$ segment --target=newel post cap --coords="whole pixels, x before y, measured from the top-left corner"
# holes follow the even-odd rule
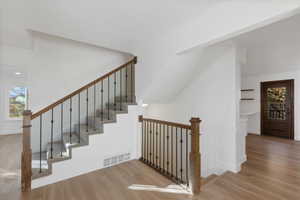
[[[143,115],[139,115],[138,118],[139,122],[142,122],[143,120]]]
[[[195,117],[191,118],[190,122],[193,123],[200,123],[201,122],[200,118],[193,118]]]
[[[137,64],[138,60],[137,62],[137,56],[135,56],[133,60],[133,63],[136,64]]]
[[[23,112],[23,116],[31,116],[32,114],[31,110],[26,110]]]

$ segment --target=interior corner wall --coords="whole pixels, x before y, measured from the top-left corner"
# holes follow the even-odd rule
[[[290,79],[295,79],[294,97],[295,123],[295,140],[300,141],[299,125],[300,123],[300,103],[298,99],[300,94],[300,70],[295,70],[297,71],[292,71],[280,73],[268,73],[257,75],[253,75],[243,76],[242,80],[242,84],[243,88],[251,88],[255,90],[253,96],[255,99],[255,101],[247,102],[243,102],[242,107],[241,105],[242,112],[249,113],[257,113],[249,117],[248,124],[248,133],[261,134],[260,125],[260,108],[261,104],[260,99],[260,82],[270,81]]]
[[[201,63],[197,63],[200,70],[190,82],[170,104],[153,104],[149,105],[145,113],[148,117],[152,117],[164,120],[168,120],[188,124],[191,117],[198,117],[202,120],[201,125],[201,150],[202,176],[208,176],[212,174],[219,174],[227,170],[237,172],[236,154],[237,112],[237,84],[236,51],[234,46],[226,47],[211,47],[205,50],[202,56]]]

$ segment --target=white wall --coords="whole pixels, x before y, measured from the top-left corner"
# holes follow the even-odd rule
[[[245,65],[243,69],[243,75],[250,75],[273,74],[298,70],[300,63],[299,57],[300,45],[300,40],[298,39],[300,32],[300,26],[297,25],[300,23],[300,15],[298,14],[288,19],[281,21],[251,32],[240,36],[235,39],[238,45],[243,47],[247,49],[247,54],[246,58],[247,62],[247,66]]]
[[[139,98],[155,102],[161,101],[167,103],[179,94],[174,102],[159,109],[160,118],[164,117],[185,122],[193,115],[199,115],[203,120],[203,135],[204,174],[209,174],[217,171],[221,168],[237,171],[236,156],[237,141],[235,137],[238,121],[237,92],[238,86],[236,62],[232,51],[218,50],[205,54],[200,62],[195,54],[177,56],[182,52],[199,46],[204,47],[229,38],[294,14],[298,11],[300,1],[294,0],[282,1],[278,0],[252,1],[199,1],[179,2],[167,1],[163,4],[159,1],[133,1],[129,3],[111,2],[103,4],[101,1],[89,4],[71,1],[53,1],[46,3],[32,1],[21,4],[15,0],[5,0],[3,5],[4,15],[4,27],[11,31],[7,31],[2,41],[6,42],[5,38],[9,38],[10,44],[31,48],[31,40],[26,40],[28,32],[23,30],[28,28],[77,40],[134,53],[141,58],[137,66],[137,94]],[[82,85],[100,71],[106,71],[103,67],[112,64],[112,60],[118,62],[122,62],[123,55],[113,53],[91,47],[80,48],[85,44],[77,44],[57,38],[50,42],[48,36],[38,36],[32,46],[33,50],[32,58],[27,66],[33,73],[29,75],[29,86],[32,93],[31,104],[34,111],[54,101]],[[113,59],[103,62],[104,57],[99,57],[100,53]],[[174,116],[169,114],[176,111],[170,111],[175,105],[178,111]],[[22,33],[10,38],[9,32],[15,32]],[[212,153],[211,147],[219,148],[216,154]],[[198,62],[205,66],[211,66],[197,69]],[[80,70],[84,64],[86,74]],[[197,94],[195,99],[195,91],[201,91]]]
[[[193,75],[193,70],[183,69],[187,66],[191,66],[194,61],[194,57],[184,58],[177,53],[199,46],[204,47],[219,42],[256,28],[293,15],[298,12],[299,0],[262,0],[253,2],[253,0],[242,1],[238,0],[230,1],[223,0],[217,1],[203,1],[175,2],[170,0],[166,1],[133,1],[125,3],[118,0],[103,3],[102,1],[93,1],[89,4],[71,1],[61,1],[41,2],[32,0],[25,3],[14,0],[2,0],[1,13],[4,28],[2,41],[11,44],[21,45],[27,48],[31,48],[31,41],[28,37],[26,29],[30,29],[89,43],[133,53],[139,57],[137,68],[137,98],[153,102],[162,102],[166,103],[176,95],[189,81],[189,77]],[[158,86],[164,84],[173,85],[172,89],[168,90]],[[173,79],[168,75],[171,70]]]
[[[202,62],[197,63],[198,67],[198,71],[194,73],[194,77],[190,82],[170,104],[151,104],[147,109],[146,115],[150,117],[184,123],[189,123],[190,117],[198,117],[202,120],[201,129],[202,176],[207,176],[213,173],[221,173],[226,170],[230,170],[235,172],[239,171],[239,167],[236,156],[236,147],[237,121],[239,117],[237,98],[237,90],[239,90],[237,83],[239,75],[236,63],[236,49],[233,46],[213,47],[206,49],[201,56]]]
[[[28,23],[28,28],[35,30],[76,40],[133,53],[139,57],[137,72],[137,90],[138,98],[156,103],[160,101],[166,103],[173,97],[174,93],[178,93],[189,80],[188,78],[192,73],[184,72],[189,75],[184,80],[179,72],[175,70],[172,75],[174,79],[165,80],[168,76],[168,72],[173,71],[174,67],[179,68],[190,64],[189,61],[177,63],[182,58],[177,58],[178,54],[195,47],[204,47],[233,37],[240,34],[279,20],[297,13],[300,5],[298,0],[261,0],[257,1],[249,0],[226,0],[210,1],[206,0],[198,1],[175,1],[167,0],[163,2],[156,0],[149,1],[133,0],[127,3],[117,0],[113,0],[109,2],[93,1],[89,4],[67,0],[63,1],[55,0],[46,3],[33,0],[28,5],[29,14]],[[166,94],[164,88],[159,88],[163,91],[158,93],[153,87],[158,87],[150,83],[166,84],[173,85],[176,91]],[[177,83],[176,79],[183,80]]]
[[[9,109],[8,98],[9,90],[16,86],[28,86],[28,78],[27,68],[31,58],[32,54],[31,50],[15,46],[3,44],[0,44],[0,84],[0,128],[0,134],[15,134],[21,132],[21,120],[12,120],[8,118],[8,107]],[[15,72],[20,72],[23,74],[19,76],[15,75]]]
[[[15,74],[16,71],[20,71],[17,69],[12,69],[12,67],[8,67],[2,66],[0,64],[0,114],[1,112],[0,119],[0,135],[3,134],[15,134],[20,133],[20,128],[21,130],[22,123],[21,119],[15,119],[9,118],[9,91],[15,87],[22,86],[26,87],[27,82],[27,78],[25,72],[21,75],[17,76]]]
[[[298,69],[297,71],[293,71],[280,73],[271,73],[252,76],[244,76],[242,82],[242,87],[245,88],[251,88],[255,89],[255,91],[253,95],[255,99],[255,101],[243,102],[242,107],[242,112],[256,112],[258,113],[254,115],[249,118],[248,122],[248,132],[251,133],[261,134],[260,127],[260,83],[266,81],[282,80],[289,79],[295,79],[295,99],[294,103],[295,109],[295,140],[300,140],[299,128],[300,120],[299,116],[300,114],[300,103],[298,99],[300,94],[300,72]]]
[[[30,77],[29,83],[30,87],[30,107],[34,112],[50,104],[90,82],[100,77],[106,73],[126,62],[131,58],[129,54],[119,52],[107,49],[73,41],[37,33],[33,33],[34,43],[34,48],[33,57],[29,67]]]
[[[131,154],[130,160],[140,158],[140,137],[138,133],[140,133],[140,127],[138,121],[138,116],[140,111],[138,106],[129,106],[128,110],[128,114],[122,114],[117,116],[117,123],[105,124],[103,134],[89,136],[89,144],[90,145],[72,149],[72,158],[73,159],[55,163],[53,165],[53,170],[51,175],[37,179],[32,181],[32,187],[35,188],[50,184],[96,170],[104,168],[104,159],[128,153]]]
[[[7,100],[7,91],[17,83],[28,87],[29,95],[29,108],[34,112],[43,108],[101,76],[129,60],[132,57],[128,54],[86,44],[34,32],[32,32],[31,37],[33,44],[32,49],[28,49],[23,46],[10,45],[6,44],[1,44],[1,59],[0,68],[3,72],[0,81],[4,82],[0,85],[1,93],[1,102],[0,109],[3,111],[0,117],[0,134],[21,133],[20,121],[7,120],[5,110],[9,106],[5,103]],[[20,78],[12,75],[18,71],[27,77],[20,82]],[[5,73],[13,74],[8,76]]]
[[[299,60],[300,43],[299,36],[300,32],[300,28],[298,25],[300,22],[300,15],[296,15],[296,16],[280,22],[275,23],[269,26],[262,28],[241,36],[236,39],[237,44],[247,49],[246,56],[244,56],[242,70],[243,77],[242,78],[242,88],[247,89],[255,89],[255,92],[243,93],[246,97],[255,98],[255,101],[241,101],[241,112],[244,113],[256,113],[252,115],[248,121],[248,132],[253,133],[260,134],[260,82],[290,79],[295,79],[295,139],[299,140],[300,138],[298,131],[299,129],[299,112],[300,106],[298,100],[300,94],[299,89],[299,74],[300,58]]]

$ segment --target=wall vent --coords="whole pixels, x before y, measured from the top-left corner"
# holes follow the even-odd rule
[[[130,160],[131,156],[131,154],[129,153],[125,153],[127,154],[123,154],[119,155],[104,159],[104,164],[103,162],[104,167],[108,167],[113,166],[126,161]]]

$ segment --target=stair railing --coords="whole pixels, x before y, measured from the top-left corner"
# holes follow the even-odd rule
[[[70,146],[81,144],[82,133],[89,132],[90,129],[96,129],[96,121],[98,118],[102,122],[112,120],[112,112],[123,111],[123,103],[135,103],[136,99],[135,94],[135,65],[138,61],[136,56],[126,63],[75,91],[43,109],[33,114],[30,110],[26,110],[23,115],[23,144],[21,168],[21,179],[22,191],[26,192],[31,190],[31,182],[33,178],[43,174],[49,169],[48,161],[58,159],[63,160],[67,156],[65,147],[63,146],[64,142],[68,142]],[[56,148],[59,142],[60,147]],[[84,131],[81,126],[84,126]]]
[[[188,189],[190,189],[193,194],[198,194],[200,191],[201,184],[200,182],[201,178],[200,167],[201,158],[200,153],[200,134],[199,127],[201,122],[199,118],[192,118],[189,125],[158,120],[155,119],[143,118],[143,116],[139,116],[139,122],[141,122],[141,145],[142,151],[140,160],[176,183],[186,185]]]

